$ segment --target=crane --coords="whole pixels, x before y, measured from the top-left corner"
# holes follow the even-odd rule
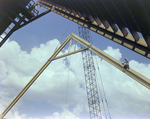
[[[92,52],[88,50],[84,51],[82,51],[82,57],[84,72],[85,77],[85,81],[87,96],[88,103],[90,116],[91,119],[102,119],[100,105],[99,95],[97,83],[96,76],[96,71],[94,66],[93,55],[92,57]],[[89,30],[83,26],[79,25],[78,24],[79,36],[88,42],[90,42],[91,38],[89,32]],[[81,44],[81,48],[85,48],[82,46]]]

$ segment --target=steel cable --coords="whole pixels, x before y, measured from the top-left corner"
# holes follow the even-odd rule
[[[99,74],[102,87],[102,90],[104,94],[104,98],[106,103],[107,108],[106,106],[108,112],[109,118],[112,119],[110,113],[108,106],[107,100],[104,87],[101,75],[99,65],[98,67],[97,56],[96,58],[96,62],[98,70],[98,72]],[[99,83],[99,82],[98,81],[98,83]]]
[[[65,105],[65,119],[66,119],[67,109],[67,102],[68,90],[69,77],[70,68],[71,60],[71,55],[70,58],[68,70],[68,74],[66,87],[66,92]]]

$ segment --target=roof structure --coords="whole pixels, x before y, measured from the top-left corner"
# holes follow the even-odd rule
[[[15,16],[18,15],[21,13],[21,14],[26,16],[27,18],[31,18],[32,16],[27,10],[26,5],[31,1],[29,0],[19,1],[15,0],[11,1],[7,0],[1,0],[0,3],[0,12],[1,10],[0,14],[1,18],[0,24],[1,26],[1,29],[3,29],[7,28],[7,24],[10,24],[12,21],[13,20],[17,17]],[[19,15],[18,17],[20,18]],[[2,33],[1,31],[0,33]]]
[[[83,25],[93,31],[108,38],[109,39],[142,55],[148,58],[150,58],[150,7],[150,2],[147,0],[62,0],[38,0],[37,4],[46,8],[81,25]],[[33,12],[33,8],[31,4],[30,4],[32,0],[10,0],[12,1],[5,0],[1,0],[0,3],[0,19],[0,35],[2,35],[11,23],[13,23],[17,26],[18,21],[14,20],[17,18],[22,19],[22,16],[24,16],[30,21],[34,16]],[[25,22],[24,20],[21,22]],[[21,13],[21,18],[20,16]]]
[[[0,48],[10,35],[15,31],[27,24],[51,11],[52,11],[76,23],[86,27],[91,30],[115,42],[148,58],[150,58],[150,6],[150,2],[147,0],[38,0],[36,3],[32,0],[0,0]],[[82,43],[84,45],[91,49],[95,54],[99,54],[103,59],[107,59],[108,62],[112,64],[119,69],[124,72],[124,69],[124,68],[119,61],[112,57],[102,54],[100,50],[94,46],[88,47],[89,43],[82,40],[75,35],[71,34],[68,39],[64,42],[63,47],[58,48],[56,52],[52,56],[37,73],[25,87],[12,102],[0,116],[1,119],[6,114],[32,84],[50,63],[56,56],[65,45],[71,36]],[[140,74],[131,69],[125,72],[127,74],[133,78],[138,79],[137,81],[149,88],[149,80],[145,77],[142,79]],[[39,11],[35,7],[38,5],[42,6],[48,9],[47,11],[39,15]]]
[[[36,5],[34,1],[32,0],[0,0],[0,48],[9,37],[12,33],[23,26],[31,21],[33,21],[32,19],[36,17],[38,13],[39,12],[35,9],[35,5]]]
[[[20,19],[22,15],[26,16],[26,18],[30,19],[32,16],[33,18],[32,14],[29,13],[27,8],[26,7],[30,1],[31,0],[25,0],[23,1],[19,0],[21,1],[15,0],[1,0],[0,3],[0,34],[2,34],[8,27],[12,22],[15,24],[17,24],[17,19],[16,19],[18,16],[18,21]]]

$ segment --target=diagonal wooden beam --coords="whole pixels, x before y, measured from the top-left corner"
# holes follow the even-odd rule
[[[128,70],[123,67],[122,63],[106,53],[101,50],[93,45],[88,49],[97,55],[102,58],[109,63],[114,66],[118,69],[132,78],[141,84],[149,89],[150,89],[150,79],[149,79],[136,71],[131,68]],[[73,39],[82,45],[86,47],[90,46],[90,43],[84,40],[78,36],[72,33],[71,32],[72,39]]]

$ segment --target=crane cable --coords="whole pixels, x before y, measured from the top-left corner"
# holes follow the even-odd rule
[[[98,89],[100,93],[100,97],[102,101],[102,106],[104,110],[104,114],[106,119],[107,119],[106,108],[105,110],[104,100],[102,94],[103,90],[100,89],[100,84],[98,80],[97,81],[98,85]],[[99,69],[97,61],[97,58],[95,58],[96,60],[97,69]],[[100,77],[100,81],[101,79],[101,75],[99,73]]]
[[[66,87],[66,92],[65,105],[65,119],[66,119],[67,107],[67,97],[68,89],[69,75],[70,68],[70,64],[69,63],[68,74],[68,75]],[[71,23],[71,21],[66,28],[60,40],[60,45],[61,43],[63,38],[66,33],[66,32],[68,29]],[[54,52],[58,49],[59,43],[58,44],[55,49]],[[70,57],[70,63],[71,61],[71,55]]]
[[[63,38],[70,25],[72,23],[70,22],[67,27],[62,36],[60,40],[60,45],[61,43]],[[58,49],[59,43],[58,44],[55,49],[54,52]]]
[[[71,61],[71,54],[70,56],[70,60],[68,70],[68,74],[66,87],[66,92],[65,105],[65,119],[66,119],[67,109],[67,98],[68,94],[67,96],[68,92],[68,88],[69,78],[70,67]]]
[[[105,92],[102,79],[99,66],[98,67],[97,56],[96,58],[96,62],[98,70],[98,72],[99,74],[102,87],[102,90],[104,94],[104,98],[106,103],[107,108],[106,106],[108,112],[109,118],[112,119],[110,113],[108,106],[108,104]],[[99,85],[99,82],[98,83]]]
[[[70,65],[69,63],[68,74],[67,83],[66,88],[66,92],[65,105],[65,119],[66,119],[66,115],[67,105],[67,98],[68,88],[69,74],[70,69]],[[63,38],[71,23],[72,22],[70,22],[64,32],[60,40],[60,45],[61,43]],[[58,44],[55,49],[54,52],[58,49],[59,43]],[[71,55],[70,57],[70,63],[71,61]]]

